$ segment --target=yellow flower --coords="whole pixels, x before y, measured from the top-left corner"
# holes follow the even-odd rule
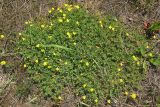
[[[59,71],[59,68],[57,66],[56,71]]]
[[[137,95],[136,93],[132,93],[130,96],[132,97],[130,98],[136,99]]]
[[[41,49],[41,52],[45,52],[45,50],[43,49]]]
[[[59,18],[58,20],[59,22],[63,22],[63,19]]]
[[[70,7],[66,10],[71,11],[72,9],[72,7]]]
[[[67,19],[66,22],[69,22],[71,20]]]
[[[35,60],[36,63],[40,62],[37,60],[39,59]]]
[[[133,60],[137,61],[139,59],[137,57],[133,55],[133,57],[132,55]]]
[[[20,37],[22,34],[23,33],[19,33]]]
[[[156,39],[157,38],[154,34],[153,38]]]
[[[149,53],[148,56],[153,57],[153,54],[151,53]]]
[[[146,48],[149,49],[150,48],[147,44]]]
[[[37,44],[36,47],[39,48],[40,46],[40,44]]]
[[[6,61],[1,61],[1,65],[6,65]]]
[[[67,33],[68,38],[72,38],[70,37],[72,36],[70,32],[67,32]]]
[[[43,62],[43,66],[47,66],[48,64],[48,62]]]
[[[79,9],[80,7],[81,6],[75,5],[75,8]]]
[[[126,91],[123,93],[127,96],[129,93]]]
[[[85,100],[86,98],[86,96],[82,96],[82,99]]]
[[[80,22],[76,21],[76,24],[79,25],[79,23]]]
[[[121,61],[120,66],[123,66],[123,63]]]
[[[126,33],[126,36],[129,36],[129,33]]]
[[[83,88],[85,88],[87,85],[88,84],[83,84]]]
[[[69,63],[67,61],[63,64],[67,65]]]
[[[44,28],[45,26],[46,25],[41,25],[41,28]]]
[[[4,37],[4,35],[0,35],[0,38],[3,39]]]
[[[63,14],[63,17],[66,17],[66,14]]]
[[[137,65],[140,65],[140,62],[138,60]]]
[[[51,26],[53,26],[53,23],[50,23]]]
[[[102,21],[99,21],[100,24],[102,24]]]
[[[123,69],[119,68],[116,70],[120,71]]]
[[[108,102],[106,103],[111,104],[111,100],[110,99],[106,101]]]
[[[53,55],[56,55],[56,53],[53,53]]]
[[[110,24],[109,29],[112,29],[112,26]]]
[[[89,66],[89,62],[86,62],[86,66]]]
[[[73,45],[76,45],[76,42],[74,42]]]
[[[52,8],[53,12],[55,10],[53,6]]]
[[[94,102],[97,103],[98,103],[98,99],[95,99]]]
[[[116,29],[110,25],[109,28],[110,29],[113,31]]]
[[[65,7],[70,6],[68,4],[64,4]]]
[[[58,12],[60,9],[61,8],[57,8]]]
[[[48,36],[48,39],[52,39],[52,36]]]
[[[73,31],[73,35],[76,35],[78,33],[74,32]]]
[[[61,14],[63,12],[61,8],[59,11]]]
[[[23,36],[22,40],[25,41],[26,40]]]
[[[103,27],[102,23],[100,26]]]
[[[122,84],[124,82],[123,79],[119,79],[119,80]]]
[[[49,10],[48,13],[52,13],[52,10]]]
[[[26,25],[30,23],[26,21],[25,23]]]
[[[25,68],[28,66],[25,64],[22,66]]]
[[[91,87],[89,91],[92,92],[95,90],[92,88]]]
[[[53,66],[48,66],[48,69],[51,69],[52,67]]]
[[[59,98],[57,99],[62,100],[62,97],[60,96],[57,97]]]
[[[116,28],[112,28],[112,31],[116,30],[114,29]]]

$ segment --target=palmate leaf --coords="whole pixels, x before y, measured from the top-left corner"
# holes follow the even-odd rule
[[[153,65],[158,66],[160,65],[160,56],[157,56],[159,57],[155,59],[151,59],[150,61]]]

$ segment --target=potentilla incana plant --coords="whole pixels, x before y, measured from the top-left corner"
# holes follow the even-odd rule
[[[135,54],[139,47],[141,45],[145,42],[143,37],[133,32],[129,32],[113,17],[104,17],[103,19],[92,15],[85,9],[78,5],[74,5],[64,4],[63,8],[52,8],[48,11],[50,17],[45,20],[40,22],[28,21],[25,22],[26,26],[25,30],[18,34],[19,39],[17,45],[17,50],[20,54],[23,59],[23,66],[30,77],[34,83],[38,85],[40,90],[43,92],[44,96],[49,97],[56,101],[60,101],[65,99],[62,93],[68,88],[72,90],[76,98],[80,98],[80,100],[90,105],[98,104],[105,101],[109,104],[113,103],[112,102],[112,98],[121,94],[130,95],[135,99],[137,96],[133,89],[139,89],[139,83],[143,78],[145,74],[145,70],[143,68],[144,63],[142,57]]]

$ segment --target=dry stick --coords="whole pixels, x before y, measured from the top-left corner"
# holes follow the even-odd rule
[[[79,103],[88,107],[91,107],[89,105],[83,102],[79,102]]]
[[[10,90],[5,94],[5,95],[1,97],[2,101],[1,99],[0,104],[4,101],[6,96],[9,94]],[[4,90],[9,86],[13,79],[13,76],[3,89]]]

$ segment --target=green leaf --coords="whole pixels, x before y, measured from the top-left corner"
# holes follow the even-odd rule
[[[140,51],[142,56],[145,56],[146,50],[143,44],[141,47],[140,45]]]
[[[150,59],[150,61],[153,65],[158,66],[160,65],[160,55],[158,58],[154,59],[152,59],[154,58]]]
[[[73,49],[69,48],[63,46],[52,44],[50,45],[43,45],[43,47],[54,47],[66,50],[68,51]]]

